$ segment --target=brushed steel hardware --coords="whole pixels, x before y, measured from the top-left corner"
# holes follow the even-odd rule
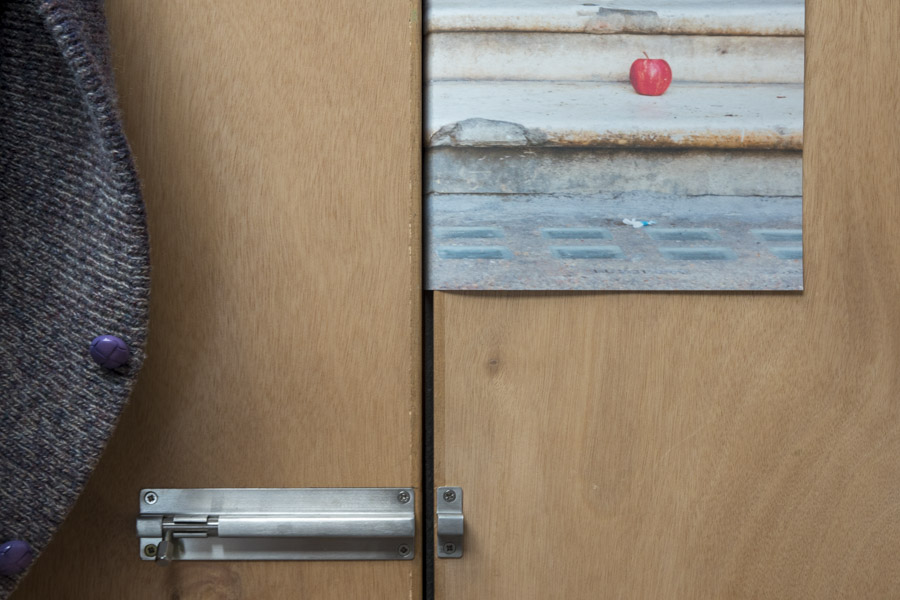
[[[142,559],[163,564],[176,560],[412,560],[415,555],[415,492],[412,488],[168,489],[153,488],[141,491],[137,527]]]
[[[437,557],[442,558],[459,558],[463,557],[464,541],[463,490],[459,487],[439,487],[436,494],[437,536]]]

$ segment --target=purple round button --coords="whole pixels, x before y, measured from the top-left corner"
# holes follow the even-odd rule
[[[108,335],[104,335],[95,338],[92,342],[90,348],[90,353],[93,359],[100,365],[108,369],[114,369],[119,367],[126,363],[130,358],[130,350],[123,340],[115,336]]]
[[[15,575],[24,571],[31,563],[33,559],[33,552],[31,546],[26,542],[19,540],[13,540],[0,545],[0,575],[7,576]]]

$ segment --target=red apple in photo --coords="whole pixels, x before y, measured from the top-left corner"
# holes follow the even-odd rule
[[[646,58],[635,60],[630,69],[630,81],[635,91],[640,95],[658,96],[663,94],[668,88],[672,80],[672,71],[668,63],[662,59],[652,59],[644,52]]]

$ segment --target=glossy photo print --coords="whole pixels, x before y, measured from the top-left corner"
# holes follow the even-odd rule
[[[559,0],[425,0],[425,198],[426,288],[434,290],[799,290],[803,289],[802,178],[805,7],[803,0],[610,0],[594,3]]]

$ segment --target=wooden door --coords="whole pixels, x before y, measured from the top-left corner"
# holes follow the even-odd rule
[[[416,0],[180,1],[108,0],[107,7],[116,74],[126,129],[145,191],[152,248],[151,328],[146,361],[137,389],[102,460],[77,505],[14,598],[415,598],[421,594],[421,555],[415,561],[304,563],[177,563],[166,569],[140,560],[135,526],[141,487],[420,487],[420,437],[419,98],[419,19]]]
[[[435,293],[435,484],[463,486],[466,524],[465,557],[436,561],[436,597],[440,599],[610,598],[900,598],[900,265],[897,89],[900,81],[896,67],[900,6],[892,0],[843,3],[807,0],[807,55],[804,166],[805,292],[794,294],[738,293],[661,294],[565,293],[549,294]]]

